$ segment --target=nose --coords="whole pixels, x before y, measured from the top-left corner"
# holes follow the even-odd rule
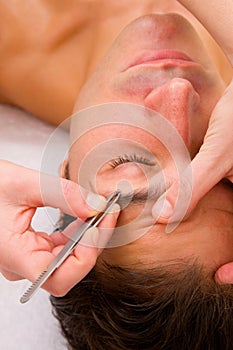
[[[188,80],[180,78],[174,78],[165,84],[152,90],[146,97],[144,101],[146,107],[150,108],[157,112],[165,118],[169,120],[175,127],[179,133],[183,140],[185,144],[188,148],[190,147],[191,137],[190,129],[192,120],[195,116],[194,115],[200,102],[200,98],[199,94],[195,91],[192,85]]]

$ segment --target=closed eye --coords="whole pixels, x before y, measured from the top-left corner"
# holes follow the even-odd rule
[[[138,163],[150,166],[155,166],[156,164],[156,163],[148,159],[141,156],[135,155],[137,154],[127,155],[125,153],[125,155],[117,157],[117,158],[110,161],[109,164],[113,169],[122,164],[132,162],[134,163]]]

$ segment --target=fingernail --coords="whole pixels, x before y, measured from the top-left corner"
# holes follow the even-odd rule
[[[93,210],[94,209],[96,211],[103,211],[105,208],[107,203],[105,197],[92,193],[89,193],[87,196],[86,201],[87,205]]]
[[[156,202],[152,209],[152,213],[153,217],[157,219],[158,217],[162,217],[167,219],[168,218],[173,214],[173,208],[169,201],[164,198],[166,197],[163,196]]]
[[[116,203],[111,207],[111,208],[108,213],[111,214],[118,214],[119,216],[120,210],[120,205]]]
[[[221,267],[219,272],[218,270],[215,274],[215,281],[219,284],[232,284],[233,280],[230,276],[231,276],[231,271],[232,273],[231,268],[229,272],[228,270],[229,269],[225,266]]]

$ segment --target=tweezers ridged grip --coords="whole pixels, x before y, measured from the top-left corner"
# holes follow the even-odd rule
[[[87,230],[91,227],[96,227],[106,215],[110,210],[115,203],[116,203],[120,196],[120,192],[115,192],[107,197],[107,206],[104,212],[100,213],[84,222],[73,234],[69,240],[62,249],[59,253],[52,261],[49,265],[40,275],[36,280],[26,291],[20,299],[20,303],[26,303],[35,293],[46,281],[54,272],[66,259],[75,248]]]
[[[39,285],[40,285],[40,280],[41,282],[43,278],[47,272],[47,270],[44,270],[39,276],[36,280],[25,292],[20,299],[21,304],[22,303],[26,303],[32,296],[36,291]]]
[[[55,270],[55,269],[61,265],[63,261],[67,258],[76,244],[77,243],[70,239],[59,253],[52,261],[48,266],[39,276],[36,280],[26,291],[20,300],[21,303],[26,303],[35,293],[46,281],[52,274]],[[79,237],[76,237],[81,239],[83,231],[81,231]],[[85,225],[81,227],[85,228]],[[78,243],[78,238],[77,241]]]

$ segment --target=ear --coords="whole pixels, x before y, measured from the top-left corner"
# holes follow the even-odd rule
[[[63,161],[59,168],[59,171],[60,177],[67,179],[69,179],[68,161],[67,159]]]
[[[219,284],[233,284],[233,262],[229,262],[229,263],[223,265],[216,271],[215,276],[215,281]]]

